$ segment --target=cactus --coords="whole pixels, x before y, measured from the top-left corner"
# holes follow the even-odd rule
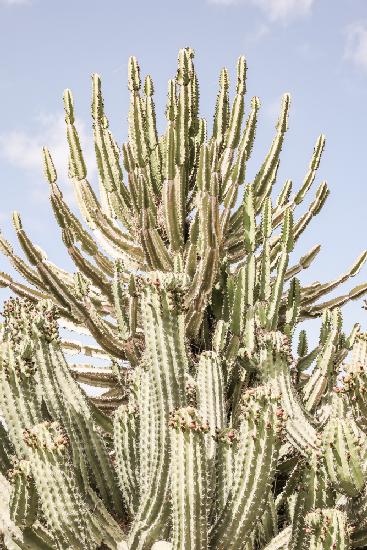
[[[89,182],[75,118],[74,100],[70,89],[64,92],[64,102],[70,176],[82,219],[78,218],[63,198],[50,150],[43,148],[44,171],[57,224],[76,269],[72,274],[52,263],[29,236],[18,213],[13,214],[14,228],[25,257],[16,254],[7,239],[0,234],[0,249],[27,283],[0,272],[0,284],[16,294],[4,304],[0,351],[0,546],[11,549],[214,550],[346,549],[367,547],[367,337],[356,324],[349,335],[343,332],[340,306],[367,293],[367,283],[328,300],[326,295],[357,274],[367,259],[364,251],[349,270],[330,282],[302,284],[302,275],[320,252],[319,244],[294,261],[292,251],[313,217],[318,214],[330,193],[326,182],[320,184],[306,213],[298,215],[298,208],[310,194],[325,144],[323,134],[317,140],[304,180],[297,190],[288,179],[276,195],[274,189],[290,111],[290,94],[284,95],[274,138],[263,162],[252,181],[246,171],[254,145],[260,102],[255,96],[246,115],[246,60],[238,59],[235,95],[231,104],[228,69],[221,70],[212,131],[199,113],[199,90],[192,48],[179,51],[177,75],[169,81],[165,132],[158,136],[153,81],[149,75],[142,79],[137,59],[131,57],[128,66],[129,109],[127,142],[120,147],[109,128],[99,75],[92,76],[92,118],[99,187],[97,193]],[[320,342],[309,350],[306,329],[298,330],[302,320],[321,317]],[[67,361],[68,354],[86,357],[85,361]],[[81,342],[68,337],[69,332],[81,334]]]

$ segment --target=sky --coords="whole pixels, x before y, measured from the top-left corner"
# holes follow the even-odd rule
[[[143,75],[151,74],[155,82],[157,113],[160,129],[164,129],[164,106],[168,79],[175,75],[178,48],[189,46],[195,50],[195,63],[199,78],[201,111],[211,124],[217,91],[218,74],[223,66],[227,67],[234,82],[237,56],[245,55],[248,65],[247,108],[253,95],[261,97],[261,107],[255,148],[247,173],[247,181],[251,181],[271,142],[282,94],[289,91],[292,98],[289,127],[283,150],[278,178],[279,185],[290,177],[298,187],[306,172],[315,141],[321,132],[327,136],[326,148],[315,185],[326,179],[332,192],[324,208],[300,240],[294,255],[295,260],[317,243],[323,245],[318,258],[301,280],[306,283],[329,280],[341,274],[367,246],[367,179],[366,168],[367,134],[367,0],[103,0],[0,0],[0,227],[5,237],[19,250],[11,224],[11,211],[20,211],[25,228],[35,243],[46,251],[49,259],[65,268],[73,270],[73,266],[62,246],[60,235],[48,201],[48,189],[42,175],[41,146],[48,145],[55,159],[61,188],[74,209],[75,204],[70,183],[67,179],[67,154],[62,103],[63,89],[73,90],[78,124],[89,170],[89,180],[97,182],[91,135],[90,101],[91,97],[91,73],[101,74],[106,109],[112,129],[120,144],[126,139],[128,99],[127,82],[127,62],[130,55],[138,57]],[[344,307],[345,328],[349,330],[354,322],[360,322],[367,331],[367,312],[362,309],[362,300]],[[343,287],[343,291],[367,280],[367,266],[357,277]],[[0,256],[0,270],[13,274],[6,258]],[[9,296],[8,290],[0,289],[0,302]]]

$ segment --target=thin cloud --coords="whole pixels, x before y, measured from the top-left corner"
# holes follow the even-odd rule
[[[51,153],[60,179],[64,181],[68,179],[67,173],[68,159],[68,150],[64,117],[62,114],[42,114],[37,118],[35,131],[12,130],[4,134],[0,134],[0,155],[7,161],[24,169],[41,172],[42,170],[42,147],[47,146]],[[76,122],[84,154],[88,167],[88,171],[94,174],[95,168],[95,163],[91,139],[86,131],[83,122],[77,120]]]
[[[315,1],[316,0],[207,0],[211,3],[226,6],[245,4],[251,4],[261,9],[268,18],[272,21],[280,21],[287,22],[298,18],[307,16],[310,12]]]
[[[344,58],[350,61],[355,65],[362,68],[367,69],[367,21],[358,21],[348,26],[346,30],[346,43],[345,47]]]
[[[61,114],[54,114],[40,115],[36,121],[36,126],[35,131],[13,130],[6,133],[0,134],[0,156],[6,161],[32,174],[37,175],[43,178],[42,146],[47,146],[51,153],[57,171],[59,183],[64,184],[68,181],[68,148],[66,138],[66,134],[64,116]],[[84,155],[88,169],[88,177],[92,180],[96,173],[96,165],[92,140],[82,121],[77,120],[76,125],[78,129]],[[66,189],[67,198],[71,199],[71,186],[67,184]]]

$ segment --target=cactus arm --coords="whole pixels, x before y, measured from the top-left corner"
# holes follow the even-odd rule
[[[288,266],[289,254],[293,248],[293,221],[291,212],[289,209],[285,216],[282,229],[282,249],[279,261],[276,278],[272,286],[271,294],[267,310],[267,319],[269,328],[274,329],[276,328],[278,320],[278,313],[280,305],[285,274]]]
[[[277,351],[273,359],[270,349],[265,346],[260,353],[260,361],[262,373],[265,380],[270,380],[274,385],[274,390],[282,396],[281,403],[285,413],[285,429],[288,440],[302,455],[307,456],[310,450],[316,450],[318,446],[317,434],[311,417],[303,407],[296,393],[291,381],[288,363],[286,357]]]
[[[10,244],[6,241],[4,237],[0,234],[0,248],[1,252],[8,257],[13,267],[28,281],[42,291],[45,291],[46,289],[42,280],[37,274],[35,270],[28,266],[19,256],[15,254]]]
[[[95,266],[84,257],[74,243],[74,237],[73,232],[65,228],[62,232],[63,241],[68,252],[78,270],[84,274],[96,287],[100,289],[105,296],[112,302],[112,296],[111,285],[109,281],[105,276],[102,270]]]
[[[108,128],[108,121],[104,114],[103,99],[101,89],[101,83],[99,75],[93,73],[92,78],[93,87],[92,102],[92,112],[94,132],[94,143],[100,179],[112,210],[122,223],[128,228],[130,224],[130,199],[128,191],[125,186],[123,181],[122,172],[119,162],[119,155],[118,148],[111,133]]]
[[[339,491],[348,496],[357,496],[362,489],[365,483],[365,476],[363,472],[363,463],[362,452],[365,448],[366,443],[364,438],[357,438],[353,430],[354,421],[347,412],[346,401],[343,397],[335,394],[333,399],[331,416],[325,428],[323,436],[323,442],[325,450],[325,458],[329,476],[335,487]]]
[[[236,430],[232,428],[225,428],[225,429],[218,431],[215,438],[217,443],[216,453],[215,457],[216,463],[215,474],[216,472],[215,489],[215,497],[211,509],[214,520],[217,520],[223,511],[228,499],[230,488],[232,487],[234,479],[234,460],[237,450],[238,435]]]
[[[283,185],[279,194],[276,200],[274,210],[274,221],[275,219],[276,221],[277,217],[278,210],[282,211],[283,207],[289,202],[290,195],[292,191],[293,184],[292,180],[288,179],[287,179]]]
[[[367,251],[364,251],[357,259],[350,269],[345,273],[336,279],[328,283],[324,284],[319,284],[316,286],[311,285],[310,291],[306,291],[302,297],[302,304],[304,307],[311,304],[317,300],[321,297],[335,289],[341,284],[348,280],[348,279],[357,275],[367,259]]]
[[[286,527],[267,544],[264,548],[264,550],[288,550],[288,545],[291,534],[291,527],[289,526],[287,527]]]
[[[248,117],[239,145],[239,151],[244,151],[246,162],[251,156],[251,155],[255,138],[257,122],[259,107],[260,109],[260,102],[259,98],[255,96],[251,101],[251,110]]]
[[[219,93],[218,93],[215,111],[213,127],[213,136],[220,145],[223,142],[225,134],[227,130],[229,121],[229,98],[228,93],[229,83],[228,72],[226,68],[223,68],[220,74],[219,83]]]
[[[56,183],[56,180],[48,179],[48,183],[50,184],[50,200],[57,223],[61,229],[68,227],[73,233],[74,238],[80,243],[85,252],[92,256],[97,265],[109,276],[113,276],[113,263],[98,250],[98,246],[95,241],[83,227],[78,219],[70,210],[68,206],[65,202],[62,194]],[[44,155],[49,155],[48,150],[44,148]],[[46,170],[46,178],[48,172]]]
[[[336,548],[343,550],[350,550],[350,539],[346,515],[339,510],[333,509],[326,509],[322,510],[318,509],[308,514],[306,518],[307,532],[306,542],[308,539],[309,548],[313,550],[332,550]]]
[[[337,364],[336,361],[336,348],[340,334],[339,327],[334,325],[330,331],[324,344],[318,354],[315,368],[313,370],[308,381],[303,388],[304,403],[306,410],[311,411],[318,405],[328,385],[333,386],[336,377],[335,373]]]
[[[363,283],[356,286],[348,293],[319,304],[301,309],[300,320],[303,320],[308,318],[317,317],[321,316],[324,310],[338,308],[350,301],[356,300],[362,296],[367,293],[367,283]]]
[[[254,190],[256,198],[262,195],[267,185],[273,171],[278,162],[284,139],[285,133],[288,127],[288,115],[290,103],[290,98],[289,94],[285,94],[282,99],[281,110],[277,124],[277,132],[266,158],[254,180]],[[260,203],[255,206],[258,212],[261,208]]]
[[[318,169],[323,151],[325,146],[325,135],[320,135],[317,140],[314,149],[312,157],[309,168],[302,185],[298,192],[296,194],[293,200],[296,205],[300,204],[303,200],[306,194],[310,188],[315,178],[316,172]]]
[[[208,483],[206,457],[205,436],[204,432],[208,429],[207,423],[203,423],[193,407],[187,407],[174,412],[170,419],[170,432],[172,460],[171,483],[173,535],[173,549],[194,548],[200,550],[208,549]]]
[[[315,245],[309,252],[301,257],[298,263],[288,268],[285,274],[284,281],[286,281],[290,279],[299,273],[303,270],[308,268],[321,250],[321,245]]]
[[[175,275],[169,276],[159,273],[154,273],[143,282],[142,299],[142,311],[144,330],[146,337],[146,350],[148,364],[151,370],[151,379],[153,387],[153,395],[156,402],[154,418],[155,432],[158,452],[152,458],[150,483],[142,498],[129,535],[129,549],[134,550],[141,549],[146,545],[151,544],[161,534],[166,532],[169,512],[167,498],[169,487],[169,413],[184,404],[185,398],[185,376],[188,367],[184,343],[184,316],[182,310],[182,305],[173,303],[170,307],[169,294],[171,285],[178,290],[184,283]]]
[[[8,288],[14,292],[14,293],[22,298],[25,298],[35,303],[43,299],[47,299],[49,296],[23,284],[19,283],[15,281],[6,273],[0,272],[0,288]]]
[[[22,529],[25,527],[31,527],[36,520],[38,511],[38,497],[33,478],[30,471],[30,461],[22,460],[15,464],[10,473],[10,477],[12,482],[12,486],[9,505],[10,515],[11,520]]]
[[[127,405],[123,404],[117,410],[114,416],[114,442],[116,467],[119,483],[124,496],[124,500],[132,517],[136,513],[139,501],[139,485],[137,477],[139,470],[139,459],[137,455],[137,446],[136,442],[139,436],[139,425],[137,417],[137,411],[134,405]]]
[[[196,378],[197,388],[197,397],[198,411],[202,418],[208,422],[212,435],[214,435],[216,427],[221,430],[225,425],[225,415],[224,382],[222,368],[218,354],[213,351],[204,352],[200,355]],[[209,452],[209,459],[213,455]]]
[[[244,394],[244,417],[239,436],[239,448],[237,453],[234,480],[224,509],[213,527],[211,534],[211,543],[215,549],[230,548],[237,548],[246,541],[266,505],[266,496],[274,475],[280,443],[279,438],[279,418],[276,413],[278,405],[270,387],[262,387]]]
[[[89,523],[90,513],[82,499],[82,495],[78,492],[77,483],[67,455],[68,440],[57,423],[41,423],[25,433],[25,440],[29,450],[29,456],[30,468],[34,478],[43,512],[52,532],[58,540],[63,541],[76,549],[81,549],[87,547],[95,547],[102,540],[95,540]]]

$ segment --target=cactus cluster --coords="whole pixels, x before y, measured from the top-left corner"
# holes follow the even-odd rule
[[[18,212],[13,215],[14,227],[26,259],[16,254],[7,240],[0,235],[0,248],[27,283],[23,284],[0,272],[0,284],[18,295],[4,303],[0,353],[0,545],[6,549],[79,550],[278,550],[367,548],[367,337],[356,324],[350,334],[343,333],[340,305],[367,292],[367,283],[329,300],[326,295],[358,273],[367,257],[365,251],[348,271],[331,282],[302,285],[297,275],[308,268],[320,250],[319,244],[293,262],[293,248],[314,216],[321,210],[330,190],[322,181],[304,213],[296,214],[312,189],[326,139],[318,137],[305,177],[298,189],[287,179],[277,195],[274,190],[287,123],[291,96],[284,94],[274,139],[255,177],[250,182],[245,171],[253,149],[260,102],[255,96],[245,118],[246,64],[244,57],[238,59],[235,95],[230,103],[228,70],[221,70],[212,130],[199,115],[199,88],[190,47],[179,50],[177,75],[168,83],[167,128],[160,137],[157,131],[152,77],[147,76],[142,86],[139,65],[133,56],[128,64],[130,98],[128,142],[119,147],[109,128],[98,75],[93,75],[92,118],[99,179],[98,196],[90,184],[75,121],[73,97],[69,89],[64,92],[65,119],[69,152],[69,174],[83,221],[78,219],[63,198],[50,152],[43,148],[45,174],[49,184],[51,203],[66,249],[77,266],[72,274],[52,263],[24,229]],[[320,337],[315,349],[308,349],[306,332],[296,327],[304,320],[321,316]],[[59,327],[91,337],[88,344],[68,339]],[[69,353],[93,358],[75,364],[65,358]]]

